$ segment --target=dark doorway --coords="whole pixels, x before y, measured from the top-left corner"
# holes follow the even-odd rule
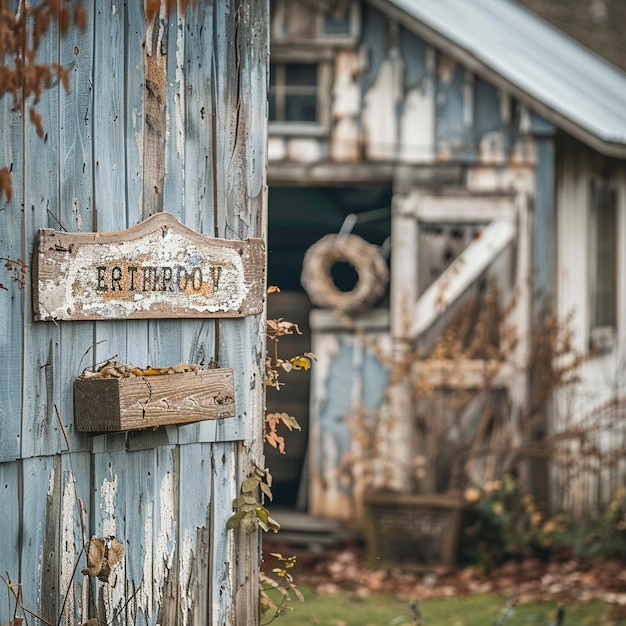
[[[311,334],[309,326],[309,316],[312,306],[300,283],[303,259],[307,249],[325,235],[338,233],[348,215],[353,214],[358,217],[351,232],[374,244],[382,246],[390,235],[391,186],[302,187],[270,185],[268,212],[268,284],[278,286],[282,292],[271,294],[268,299],[268,319],[282,318],[299,325],[303,335],[286,336],[279,344],[280,357],[288,358],[311,350]],[[272,448],[266,447],[267,464],[271,469],[274,481],[273,485],[274,503],[280,507],[306,510],[306,453],[308,442],[310,383],[310,371],[293,371],[282,375],[285,385],[280,391],[267,387],[267,412],[272,413],[286,413],[295,416],[303,431],[285,432],[286,448],[284,455]],[[352,290],[356,278],[353,268],[342,263],[333,268],[332,275],[337,287],[344,290]]]

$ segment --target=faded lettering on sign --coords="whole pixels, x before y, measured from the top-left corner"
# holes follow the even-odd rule
[[[231,241],[209,238],[188,229],[168,214],[159,214],[129,230],[110,234],[75,234],[40,230],[35,310],[37,319],[88,319],[144,317],[222,317],[250,315],[262,311],[264,288],[264,249],[262,240]]]

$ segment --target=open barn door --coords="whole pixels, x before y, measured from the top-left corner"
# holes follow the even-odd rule
[[[494,452],[487,459],[475,453],[480,449],[497,447],[496,439],[521,437],[518,420],[527,395],[526,368],[529,346],[530,219],[527,198],[521,194],[477,194],[457,188],[446,190],[412,190],[394,198],[392,232],[391,330],[394,359],[403,375],[394,377],[390,396],[391,412],[395,417],[389,445],[399,460],[398,466],[412,470],[398,472],[395,488],[415,487],[415,459],[423,458],[428,471],[419,471],[419,490],[433,492],[457,488],[463,473],[478,481],[492,479],[504,465]],[[444,335],[455,326],[454,351],[442,347]],[[505,351],[501,350],[505,328],[516,335]],[[456,398],[456,413],[453,417],[445,398]],[[487,308],[497,311],[503,325],[496,325]]]

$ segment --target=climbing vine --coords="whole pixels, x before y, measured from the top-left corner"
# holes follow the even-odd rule
[[[238,529],[243,532],[254,532],[258,526],[266,532],[278,532],[281,526],[271,516],[269,510],[263,505],[263,497],[272,500],[272,477],[268,468],[261,468],[255,465],[251,473],[242,483],[239,496],[233,500],[233,514],[227,522],[227,529],[232,530]],[[296,563],[296,556],[285,557],[279,553],[270,553],[271,557],[278,561],[278,565],[271,570],[271,576],[261,571],[259,575],[259,603],[262,616],[270,615],[269,624],[273,619],[293,609],[287,604],[294,596],[302,602],[304,598],[295,583],[291,571]],[[282,337],[301,333],[297,324],[280,318],[267,320],[265,333],[272,346],[265,362],[265,384],[279,391],[284,384],[280,378],[282,373],[300,370],[309,370],[316,357],[310,352],[288,358],[280,358],[278,352],[278,345]],[[270,413],[265,415],[264,426],[264,439],[266,443],[279,450],[280,454],[285,454],[285,440],[279,429],[283,427],[290,431],[300,430],[297,418],[286,413]],[[280,291],[278,287],[269,286],[268,294]]]

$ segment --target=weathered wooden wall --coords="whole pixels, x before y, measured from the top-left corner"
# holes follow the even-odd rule
[[[304,124],[288,133],[274,132],[270,123],[269,160],[281,164],[270,168],[270,175],[281,180],[291,175],[295,177],[314,177],[314,172],[340,182],[339,177],[351,169],[324,168],[325,162],[379,165],[378,175],[384,175],[386,163],[405,163],[419,166],[460,162],[479,175],[485,167],[496,170],[507,166],[514,169],[530,165],[536,162],[536,145],[532,136],[540,120],[510,94],[492,85],[455,60],[387,17],[365,2],[354,2],[360,6],[352,41],[328,41],[327,48],[334,48],[332,86],[326,93],[322,106],[330,111],[327,131],[311,135]],[[303,36],[294,23],[291,36],[275,37],[272,50],[279,51],[282,44],[295,51],[311,48],[311,37]],[[273,33],[289,31],[290,23],[281,11],[273,14]],[[495,177],[503,179],[501,186],[508,186],[512,174],[501,173]],[[372,167],[369,180],[377,174]]]
[[[78,624],[96,615],[109,624],[254,624],[257,618],[258,535],[254,533],[240,540],[225,529],[233,498],[253,462],[260,462],[263,386],[262,315],[235,320],[128,320],[61,322],[33,322],[30,279],[32,244],[38,228],[86,232],[123,230],[160,211],[170,212],[189,227],[210,236],[232,239],[265,236],[265,130],[269,8],[264,0],[200,2],[147,27],[142,2],[115,3],[86,0],[87,26],[83,33],[73,29],[63,38],[54,26],[41,43],[40,60],[65,64],[70,74],[71,92],[55,87],[44,93],[38,106],[47,133],[42,141],[22,112],[12,112],[9,99],[0,100],[0,163],[12,168],[13,201],[0,200],[0,256],[27,262],[26,282],[22,289],[1,267],[0,328],[0,516],[5,538],[0,544],[0,572],[21,585],[23,605],[52,623]],[[86,366],[111,357],[140,366],[216,362],[235,370],[236,418],[122,434],[90,436],[77,432],[73,425],[72,382]],[[127,550],[114,587],[80,574],[85,564],[80,518],[84,514],[87,535],[116,536]],[[10,624],[14,605],[5,588],[0,595],[0,624]],[[57,421],[57,409],[68,439]]]
[[[626,479],[626,464],[624,460],[624,448],[626,444],[626,428],[624,394],[626,387],[624,372],[626,333],[623,322],[626,317],[626,297],[621,287],[626,270],[626,169],[623,163],[600,157],[579,144],[569,140],[561,147],[557,175],[557,266],[558,276],[557,311],[561,320],[571,317],[573,349],[586,354],[591,347],[592,305],[589,288],[594,276],[591,270],[592,254],[581,254],[581,250],[591,250],[592,208],[590,204],[592,183],[602,180],[616,192],[617,202],[617,326],[615,335],[605,348],[584,363],[579,372],[580,381],[573,388],[562,390],[557,399],[554,414],[554,429],[565,428],[578,424],[588,425],[596,421],[604,427],[591,432],[585,451],[574,443],[565,446],[576,463],[556,465],[553,472],[554,487],[552,494],[554,508],[570,510],[580,517],[595,511],[610,501]]]

